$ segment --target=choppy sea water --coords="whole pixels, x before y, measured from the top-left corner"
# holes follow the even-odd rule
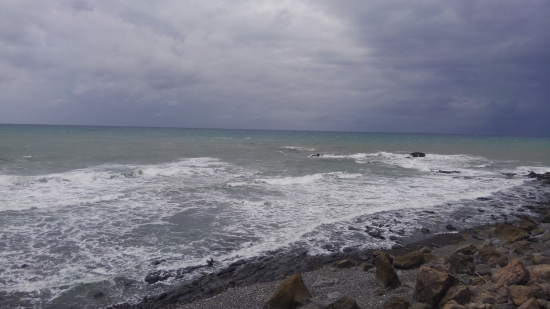
[[[395,242],[371,237],[361,230],[377,221],[389,222],[392,230],[403,230],[410,236],[426,223],[422,210],[434,210],[431,221],[443,226],[450,223],[460,228],[492,221],[491,215],[514,211],[519,206],[547,200],[550,192],[525,176],[528,171],[550,172],[550,138],[406,134],[267,131],[0,125],[0,308],[95,308],[123,302],[137,302],[145,295],[158,294],[177,282],[173,279],[151,285],[144,282],[145,275],[157,270],[170,270],[202,264],[212,256],[221,267],[237,259],[256,256],[271,250],[284,250],[295,247],[307,248],[309,254],[327,254],[347,247],[360,248],[389,247]],[[407,158],[414,151],[426,152],[425,158]],[[104,292],[105,297],[93,298],[98,291]],[[158,265],[151,265],[154,260],[166,260]],[[447,174],[438,170],[460,172]],[[322,157],[309,157],[320,152]],[[201,270],[188,275],[198,276]]]

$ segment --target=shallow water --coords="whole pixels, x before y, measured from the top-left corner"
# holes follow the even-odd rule
[[[348,247],[363,248],[392,245],[392,241],[373,238],[362,231],[348,230],[349,225],[359,228],[382,221],[392,222],[392,230],[403,229],[411,236],[428,220],[449,224],[482,207],[485,213],[459,225],[466,226],[490,221],[490,215],[534,201],[544,200],[549,194],[524,176],[529,171],[550,172],[550,138],[480,136],[217,130],[0,125],[0,295],[7,307],[20,306],[50,308],[87,307],[92,308],[127,301],[136,302],[144,295],[160,293],[174,281],[148,285],[142,280],[148,273],[160,269],[170,270],[200,264],[210,257],[228,263],[238,258],[255,256],[267,251],[298,246],[307,248],[310,254],[321,254]],[[425,158],[406,158],[413,151],[427,152]],[[431,219],[418,215],[419,210],[435,210]],[[91,297],[99,291],[106,293],[101,299]],[[167,260],[158,266],[151,265],[152,260]],[[444,175],[437,170],[461,172]],[[479,201],[479,197],[490,197],[491,201]],[[308,157],[321,152],[323,157]],[[502,173],[515,173],[512,178]]]

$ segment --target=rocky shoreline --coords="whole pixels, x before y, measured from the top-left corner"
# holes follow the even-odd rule
[[[420,266],[449,274],[454,281],[457,274],[462,275],[461,270],[450,267],[454,260],[446,260],[455,252],[450,252],[451,247],[461,244],[475,246],[471,255],[460,253],[459,260],[463,260],[462,256],[475,257],[474,271],[477,271],[476,263],[483,266],[476,254],[485,247],[493,246],[501,251],[501,256],[507,248],[506,256],[510,261],[517,257],[518,250],[539,254],[550,237],[547,223],[539,223],[549,211],[548,202],[528,207],[531,217],[520,212],[513,215],[517,218],[504,217],[506,224],[481,226],[456,233],[454,226],[446,227],[450,233],[435,235],[430,238],[403,245],[398,244],[382,254],[377,250],[337,252],[323,256],[309,256],[305,250],[296,249],[290,252],[272,252],[260,257],[237,261],[216,273],[211,273],[189,282],[185,282],[170,291],[154,297],[146,297],[138,304],[120,304],[109,308],[232,308],[226,300],[221,300],[225,294],[234,295],[237,290],[242,289],[255,290],[267,288],[259,298],[264,303],[240,301],[234,308],[258,308],[266,304],[268,297],[285,278],[289,279],[294,274],[304,274],[305,282],[315,286],[315,281],[309,275],[320,277],[321,273],[328,277],[334,277],[340,272],[346,273],[344,278],[352,278],[358,274],[372,285],[372,291],[365,292],[370,297],[377,286],[383,285],[385,289],[378,289],[378,294],[387,296],[408,287],[411,291],[411,297],[400,297],[409,302],[423,300],[425,304],[427,300],[414,291],[418,284],[411,283],[418,275]],[[526,239],[522,239],[512,242],[524,249],[509,248],[493,233],[501,227],[511,227],[512,222],[525,225],[529,222],[538,227],[526,230],[519,226],[528,235]],[[380,277],[378,270],[383,269],[382,265],[405,268],[394,275],[398,278],[412,276],[406,285],[389,281]],[[328,308],[331,303],[326,299],[308,297],[299,303],[310,308]],[[483,276],[467,273],[471,278],[470,283],[474,282],[475,286],[491,282],[494,268],[489,268],[492,274]],[[496,297],[502,302],[489,304],[494,307],[503,308],[511,301]],[[411,272],[411,261],[400,262],[400,257],[414,255],[415,262]],[[360,308],[378,308],[382,305],[378,302],[370,305],[360,301]],[[536,174],[531,177],[547,184],[548,175]],[[156,274],[162,281],[163,272],[147,276],[153,282]],[[519,260],[526,267],[531,265],[532,260]],[[434,254],[438,249],[448,253],[438,256]],[[305,286],[313,290],[314,294],[316,289],[322,291],[322,287]],[[339,284],[334,282],[326,286],[335,288]],[[344,303],[353,297],[339,299]],[[369,271],[369,264],[376,265]],[[432,300],[431,307],[438,306]],[[507,265],[494,264],[499,268]],[[409,308],[392,306],[387,308]],[[357,294],[356,298],[361,300],[361,295]],[[541,248],[532,248],[536,244]],[[532,235],[533,230],[538,234]],[[180,271],[185,274],[185,269]]]

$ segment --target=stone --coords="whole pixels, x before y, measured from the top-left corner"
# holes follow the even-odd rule
[[[430,253],[432,250],[432,248],[428,246],[425,246],[423,247],[419,250],[421,253]]]
[[[548,214],[542,219],[542,223],[550,223],[550,214]]]
[[[452,300],[448,302],[444,305],[440,307],[443,309],[466,309],[466,307],[459,304],[456,301]]]
[[[372,291],[373,295],[378,296],[386,295],[384,294],[386,293],[385,289],[381,288],[382,287],[378,287],[376,288]]]
[[[333,278],[331,279],[322,278],[318,278],[312,285],[312,287],[326,287],[334,285],[334,284],[338,283],[338,280]]]
[[[531,235],[535,235],[534,236],[543,234],[545,231],[545,230],[539,227],[540,228],[537,228],[531,231]]]
[[[306,287],[300,274],[294,274],[289,277],[282,282],[277,289],[269,298],[265,304],[263,309],[286,309],[288,308],[293,309],[302,306],[306,303],[307,299],[312,297],[312,296],[307,287]]]
[[[333,266],[333,267],[341,269],[344,269],[354,267],[356,266],[356,263],[353,261],[349,259],[345,259],[334,263]]]
[[[368,262],[365,262],[361,263],[358,267],[358,269],[363,271],[367,271],[375,267],[374,265]]]
[[[414,294],[414,299],[428,304],[432,306],[437,306],[445,294],[450,284],[451,280],[450,275],[446,273],[429,266],[422,265],[417,275],[417,281]]]
[[[391,249],[394,250],[398,249],[402,249],[404,247],[400,244],[396,244],[392,245]]]
[[[494,274],[493,273],[492,279],[496,287],[506,287],[512,285],[522,284],[527,282],[529,279],[529,273],[520,259],[514,259],[509,262],[507,266],[503,267]]]
[[[441,306],[447,303],[452,300],[456,301],[459,305],[464,305],[470,302],[472,293],[468,287],[463,285],[457,285],[459,286],[454,286],[448,289],[443,298],[440,302],[440,306]]]
[[[381,309],[407,309],[411,306],[409,302],[407,300],[397,297],[392,297],[382,305]]]
[[[355,300],[349,295],[343,295],[327,307],[329,309],[360,309]]]
[[[421,228],[421,230],[420,230],[424,235],[429,234],[430,234],[430,230],[427,228]]]
[[[393,263],[394,268],[406,269],[415,268],[413,267],[419,266],[425,262],[424,256],[420,251],[416,250],[414,250],[402,256],[398,256],[394,258]]]
[[[508,295],[510,299],[514,304],[519,306],[521,305],[530,298],[534,298],[534,291],[533,287],[529,286],[517,285],[512,285],[508,287]]]
[[[538,301],[534,298],[530,298],[520,306],[516,309],[540,309],[541,307]]]
[[[150,284],[153,284],[159,281],[163,281],[168,279],[169,278],[174,276],[174,275],[168,272],[161,270],[148,274],[145,278],[145,281]]]
[[[537,228],[539,226],[534,223],[527,220],[522,220],[515,225],[516,227],[527,231],[531,231]]]
[[[383,288],[387,288],[392,289],[400,285],[400,281],[391,263],[384,254],[380,254],[375,257],[376,274],[376,278],[379,283]]]
[[[476,260],[481,264],[486,264],[491,267],[495,267],[497,265],[504,267],[508,262],[508,258],[496,249],[488,247],[481,247],[478,251],[476,255]]]
[[[485,264],[479,264],[475,266],[475,271],[478,275],[483,276],[487,275],[491,275],[492,273],[491,267]]]
[[[95,299],[101,298],[105,296],[105,295],[102,291],[98,291],[98,292],[93,293],[91,297]]]
[[[445,260],[445,263],[450,265],[452,269],[455,273],[462,274],[475,275],[475,266],[473,257],[470,255],[466,255],[458,253],[454,253]]]
[[[533,255],[532,260],[533,265],[548,264],[550,264],[550,256]]]
[[[425,157],[425,153],[419,152],[414,152],[409,154],[411,155],[409,156],[414,157]]]
[[[539,265],[535,265],[527,267],[527,269],[529,272],[530,277],[534,278],[532,279],[537,279],[545,281],[549,281],[550,277],[550,264],[541,264]]]
[[[495,231],[495,236],[503,240],[507,243],[509,243],[527,239],[531,236],[523,230],[518,228],[501,223],[497,223],[497,225]]]
[[[310,303],[304,307],[301,308],[304,309],[320,309],[325,307],[320,307],[312,303]]]
[[[446,229],[450,231],[455,231],[456,229],[455,227],[450,224],[448,224],[447,226],[446,224]]]
[[[410,308],[411,309],[431,309],[434,308],[430,305],[426,303],[419,302],[415,302]]]
[[[382,255],[392,263],[393,263],[393,257],[388,253],[384,251],[378,250],[376,250],[372,252],[373,257],[376,258],[376,256],[381,255]]]
[[[312,303],[313,304],[319,308],[324,308],[328,307],[329,303],[326,303],[317,298],[308,298],[308,302]]]
[[[328,293],[327,296],[329,299],[335,299],[335,300],[341,297],[342,296],[344,296],[339,292],[331,292],[333,293]]]
[[[461,253],[459,254],[469,255],[474,254],[477,250],[476,246],[470,243],[471,244],[465,244],[458,247],[455,251],[455,253]]]

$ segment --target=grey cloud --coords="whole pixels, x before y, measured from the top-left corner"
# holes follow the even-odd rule
[[[506,0],[470,1],[306,1],[154,1],[39,1],[22,0],[6,4],[0,15],[0,122],[238,128],[506,134],[550,135],[550,128],[544,116],[549,114],[550,84],[550,21],[550,3],[540,0],[521,2]]]

